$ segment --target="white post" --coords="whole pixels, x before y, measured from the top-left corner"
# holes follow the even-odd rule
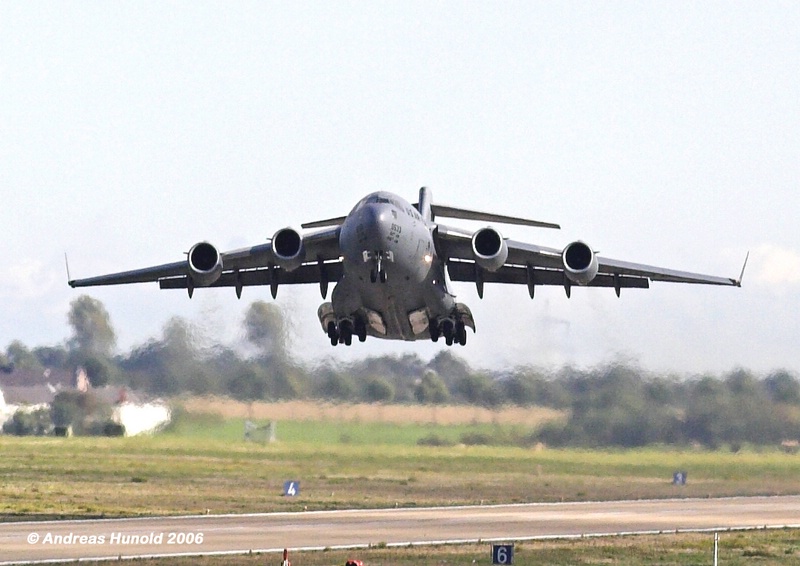
[[[718,566],[718,561],[719,533],[715,532],[714,535],[714,549],[713,564],[714,566]]]

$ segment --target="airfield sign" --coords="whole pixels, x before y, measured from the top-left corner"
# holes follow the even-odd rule
[[[492,565],[508,565],[513,564],[514,544],[505,544],[503,545],[497,544],[492,545]]]

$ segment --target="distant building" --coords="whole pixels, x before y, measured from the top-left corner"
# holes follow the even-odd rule
[[[66,370],[46,368],[44,370],[16,369],[8,373],[4,372],[0,372],[0,389],[9,386],[29,387],[36,386],[43,386],[49,384],[57,388],[64,388],[69,389],[76,388],[77,384],[77,372]],[[83,373],[85,378],[85,370]]]
[[[0,373],[0,425],[12,417],[17,410],[33,411],[50,406],[58,393],[62,391],[77,390],[83,392],[91,391],[94,396],[113,407],[113,420],[125,427],[126,435],[134,435],[154,432],[171,420],[171,414],[168,405],[158,400],[146,401],[142,395],[120,386],[107,386],[93,389],[84,368],[80,367],[73,371],[45,369],[44,371],[24,370],[15,370],[10,373]]]

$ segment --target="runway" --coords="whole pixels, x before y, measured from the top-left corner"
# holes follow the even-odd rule
[[[469,507],[337,511],[318,512],[203,516],[50,522],[0,523],[0,565],[90,559],[117,559],[121,557],[243,553],[248,551],[277,552],[284,548],[297,549],[360,547],[379,544],[394,545],[525,540],[590,535],[594,536],[627,533],[755,528],[800,527],[800,496],[758,497],[509,505]]]

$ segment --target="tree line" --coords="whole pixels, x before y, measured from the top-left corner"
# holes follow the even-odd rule
[[[248,306],[242,324],[247,348],[208,343],[189,321],[176,317],[167,322],[159,335],[123,354],[116,352],[116,335],[108,313],[100,301],[85,295],[72,301],[68,315],[72,335],[61,345],[30,348],[16,340],[0,356],[1,370],[84,367],[93,386],[120,385],[156,396],[193,395],[225,395],[243,401],[309,399],[339,402],[360,402],[442,404],[470,404],[493,408],[507,405],[552,407],[564,411],[567,417],[531,432],[527,440],[552,445],[634,447],[657,443],[677,445],[698,444],[709,447],[771,444],[800,439],[800,379],[789,371],[778,370],[762,377],[740,367],[720,376],[659,376],[629,363],[612,363],[589,369],[565,367],[554,370],[528,367],[499,371],[475,369],[446,349],[427,362],[414,354],[372,357],[346,364],[323,362],[310,365],[289,355],[287,322],[279,306],[257,300]]]

